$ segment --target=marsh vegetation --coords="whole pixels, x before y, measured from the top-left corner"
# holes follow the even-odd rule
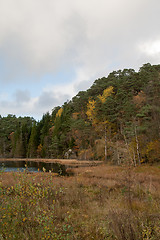
[[[160,239],[160,168],[157,166],[141,166],[136,168],[104,165],[102,166],[70,169],[73,175],[68,177],[66,176],[58,176],[51,172],[27,173],[10,173],[0,172],[0,210],[1,214],[0,225],[0,239],[18,239],[31,239],[35,240],[42,239],[88,240],[93,239],[97,240],[114,239],[121,240],[156,239]]]

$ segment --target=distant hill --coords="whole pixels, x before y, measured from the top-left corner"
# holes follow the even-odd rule
[[[126,161],[130,161],[135,165],[144,162],[155,162],[160,160],[160,65],[152,65],[148,63],[143,65],[137,73],[132,69],[127,69],[114,71],[105,77],[96,80],[90,88],[86,91],[80,91],[70,102],[65,102],[62,106],[58,106],[52,110],[52,114],[46,113],[38,123],[33,118],[25,117],[16,118],[13,114],[6,117],[0,117],[0,157],[24,157],[63,158],[94,159],[110,161],[116,164],[120,164]]]

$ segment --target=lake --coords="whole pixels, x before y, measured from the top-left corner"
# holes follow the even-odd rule
[[[38,172],[47,171],[45,172],[51,171],[60,175],[66,175],[66,166],[58,163],[50,163],[31,161],[0,161],[0,171],[7,172],[22,172],[26,171],[31,172]]]

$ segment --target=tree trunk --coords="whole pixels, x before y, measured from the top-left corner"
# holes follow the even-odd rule
[[[105,161],[107,161],[107,137],[106,128],[106,124],[105,126]]]
[[[117,157],[118,165],[122,164],[121,163],[120,157],[118,149],[118,139],[116,134],[116,149]]]
[[[136,124],[135,126],[135,130],[134,128],[135,131],[136,143],[137,154],[139,166],[141,163],[140,155],[139,148],[139,144],[137,134]]]

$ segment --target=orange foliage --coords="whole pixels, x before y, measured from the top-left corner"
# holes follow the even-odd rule
[[[38,148],[37,149],[37,153],[40,158],[41,155],[42,149],[42,147],[43,149],[42,144],[39,144]]]
[[[138,93],[139,94],[133,97],[133,101],[136,105],[138,108],[138,106],[142,106],[144,102],[145,104],[146,100],[146,96],[144,92],[142,91],[141,91]]]
[[[72,118],[76,120],[77,119],[78,119],[79,112],[78,114],[78,112],[74,112],[72,115]]]
[[[55,127],[53,125],[49,130],[49,133],[51,136]]]

